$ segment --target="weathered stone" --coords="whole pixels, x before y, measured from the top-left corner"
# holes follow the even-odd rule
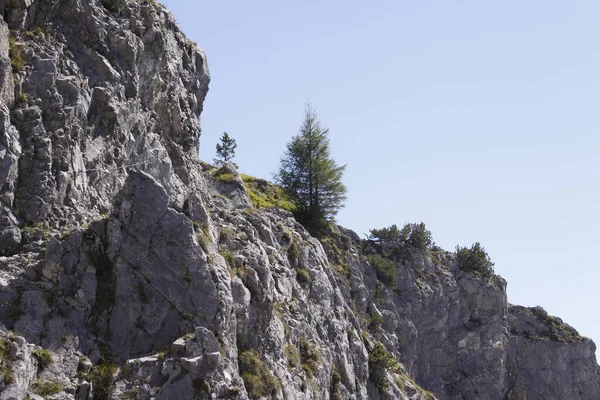
[[[80,371],[85,373],[90,371],[93,365],[91,361],[86,357],[81,357],[79,361],[78,368]]]
[[[84,400],[88,399],[90,394],[91,389],[91,385],[88,381],[83,381],[79,386],[76,391],[75,398],[78,399]]]
[[[115,0],[73,0],[67,5],[38,0],[0,1],[0,9],[14,36],[24,65],[11,69],[7,26],[0,20],[0,336],[5,350],[1,364],[0,399],[25,398],[36,380],[59,381],[64,389],[56,398],[85,399],[96,394],[89,381],[79,382],[78,372],[112,374],[110,398],[181,399],[203,397],[248,399],[243,377],[256,381],[266,368],[274,375],[270,398],[431,399],[428,389],[439,399],[597,399],[600,394],[594,343],[543,310],[508,305],[505,282],[499,276],[486,280],[458,269],[453,253],[425,251],[397,243],[386,245],[361,240],[354,232],[340,227],[321,245],[285,210],[253,208],[243,181],[233,163],[212,172],[197,161],[201,111],[210,80],[205,55],[181,33],[170,13],[153,1]],[[382,282],[367,255],[384,254],[396,263],[396,282]],[[43,354],[39,345],[52,350],[52,361],[38,372]],[[9,384],[5,367],[15,376]],[[7,328],[22,336],[8,335]]]

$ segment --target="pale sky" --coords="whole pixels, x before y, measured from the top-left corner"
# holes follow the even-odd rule
[[[543,307],[597,342],[600,338],[599,302],[600,250],[600,4],[597,0],[419,1],[398,0],[285,2],[272,0],[201,2],[194,0],[162,0],[186,34],[206,52],[212,78],[202,117],[201,159],[209,161],[215,156],[215,145],[224,130],[238,141],[236,160],[242,173],[270,179],[288,142],[302,123],[304,103],[309,99],[330,132],[332,154],[340,164],[347,164],[344,182],[349,188],[347,206],[338,214],[337,222],[361,235],[373,228],[424,221],[438,245],[448,250],[480,241],[496,264],[495,270],[508,281],[508,301],[514,304]]]

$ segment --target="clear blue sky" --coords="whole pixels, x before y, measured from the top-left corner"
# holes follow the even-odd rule
[[[268,179],[276,169],[286,144],[302,122],[304,102],[310,100],[329,129],[333,155],[340,164],[348,164],[344,180],[349,189],[347,205],[339,214],[337,222],[362,234],[375,227],[424,221],[439,245],[450,250],[479,240],[496,263],[496,271],[508,281],[509,302],[529,306],[541,305],[599,343],[600,339],[600,289],[600,119],[600,4],[597,0],[421,1],[231,1],[163,0],[187,35],[207,53],[212,79],[202,118],[201,159],[212,160],[218,138],[225,130],[238,141],[237,162],[243,172]]]

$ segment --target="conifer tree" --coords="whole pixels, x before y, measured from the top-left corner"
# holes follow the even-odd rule
[[[331,156],[329,146],[328,129],[322,128],[317,114],[309,103],[305,111],[305,116],[299,132],[287,145],[286,151],[282,157],[280,167],[275,176],[275,180],[283,189],[296,206],[296,218],[314,232],[320,229],[327,220],[335,216],[345,201],[347,189],[341,180],[346,165],[339,166]]]
[[[217,165],[223,165],[228,162],[232,160],[235,156],[235,150],[237,146],[235,139],[231,138],[227,132],[224,132],[219,142],[216,146],[217,157],[213,159],[214,163]]]

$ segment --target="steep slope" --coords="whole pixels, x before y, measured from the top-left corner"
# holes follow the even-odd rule
[[[414,248],[399,243],[384,245],[361,240],[352,232],[336,226],[322,241],[313,238],[286,210],[254,208],[263,185],[252,183],[252,199],[233,165],[217,172],[197,161],[201,108],[208,89],[209,75],[204,54],[180,32],[169,12],[152,0],[22,0],[0,3],[0,101],[0,366],[0,399],[44,398],[65,399],[317,398],[322,399],[599,399],[600,389],[594,343],[543,310],[508,305],[505,282],[499,277],[487,280],[459,269],[453,253]],[[391,267],[393,274],[382,274],[380,261]]]

